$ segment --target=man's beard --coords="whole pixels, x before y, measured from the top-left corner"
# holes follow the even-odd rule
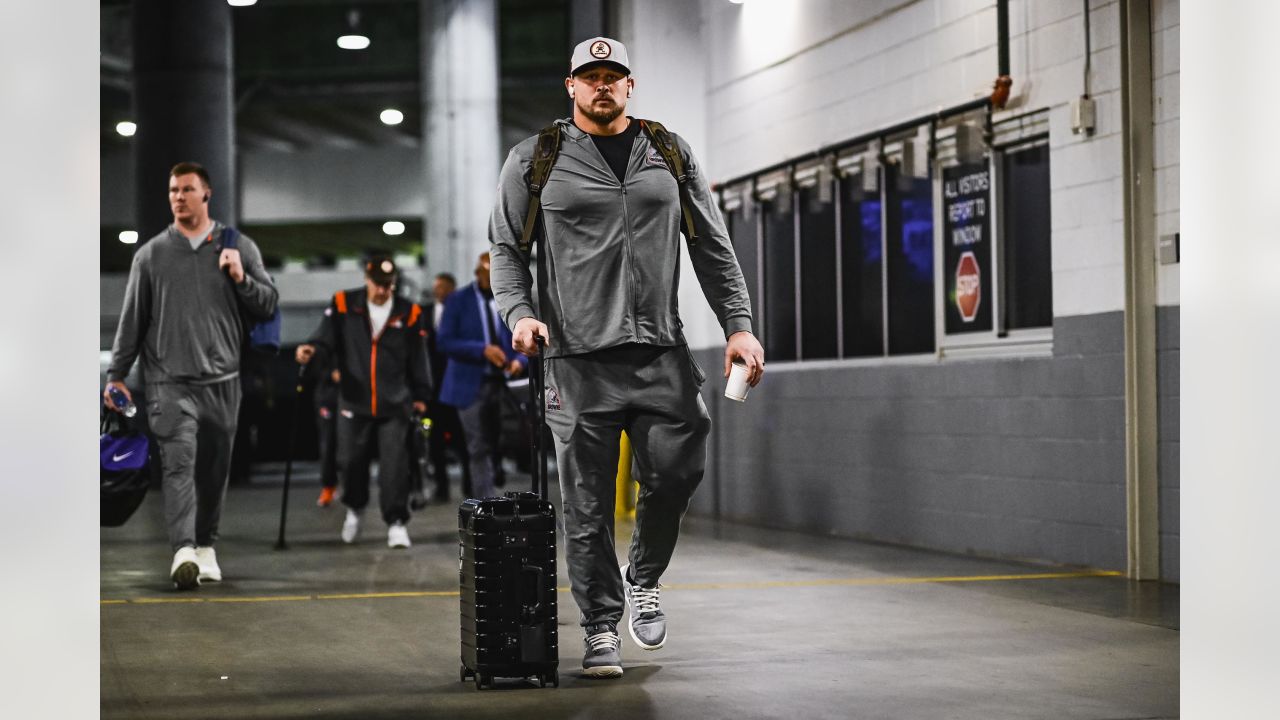
[[[624,107],[620,104],[615,102],[600,110],[595,110],[595,100],[598,98],[593,98],[585,104],[579,103],[578,108],[585,116],[593,122],[602,125],[608,125],[620,116],[624,112]]]

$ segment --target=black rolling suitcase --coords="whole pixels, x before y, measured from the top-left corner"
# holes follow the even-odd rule
[[[460,680],[474,679],[477,690],[493,683],[494,678],[534,678],[542,685],[559,686],[558,665],[556,538],[556,512],[547,498],[546,454],[540,430],[545,419],[544,385],[541,358],[530,359],[535,372],[530,384],[533,399],[532,472],[534,492],[507,492],[500,498],[466,499],[459,508],[461,637]]]

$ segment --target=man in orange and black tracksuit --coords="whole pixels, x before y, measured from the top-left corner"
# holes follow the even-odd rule
[[[383,519],[388,525],[388,546],[401,549],[411,546],[406,527],[409,517],[409,463],[407,442],[411,409],[424,413],[431,391],[429,362],[426,351],[427,319],[418,304],[394,295],[398,271],[390,257],[374,256],[366,264],[365,287],[336,292],[313,339],[297,348],[297,361],[306,364],[319,349],[339,371],[338,465],[342,489],[342,500],[348,509],[342,532],[343,542],[354,543],[360,533],[363,510],[369,499],[369,466],[374,438],[378,447],[380,504]]]

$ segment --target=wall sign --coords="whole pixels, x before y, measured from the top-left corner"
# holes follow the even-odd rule
[[[943,194],[943,253],[946,300],[945,305],[945,330],[947,334],[992,331],[992,247],[990,225],[990,167],[984,161],[944,168],[942,172]]]

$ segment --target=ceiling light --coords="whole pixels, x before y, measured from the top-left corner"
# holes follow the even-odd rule
[[[115,128],[118,134],[125,137],[130,137],[134,136],[137,130],[137,125],[130,121],[123,121],[118,123]]]
[[[361,27],[359,10],[351,10],[348,14],[347,19],[348,31],[337,39],[337,44],[340,48],[350,50],[362,50],[370,46],[370,40],[363,32]]]
[[[125,244],[136,244],[138,240],[138,232],[133,230],[126,230],[120,232],[118,236],[119,241]]]
[[[387,125],[398,125],[403,121],[404,117],[402,112],[393,108],[384,109],[380,114],[380,118],[383,123]]]
[[[391,236],[402,235],[405,231],[405,226],[403,222],[397,221],[388,221],[383,224],[382,229],[385,234]]]
[[[257,0],[227,0],[229,5],[235,7],[244,7],[251,6],[256,4]]]
[[[342,35],[337,40],[338,47],[348,50],[362,50],[366,48],[370,45],[370,41],[368,37],[363,35]]]

